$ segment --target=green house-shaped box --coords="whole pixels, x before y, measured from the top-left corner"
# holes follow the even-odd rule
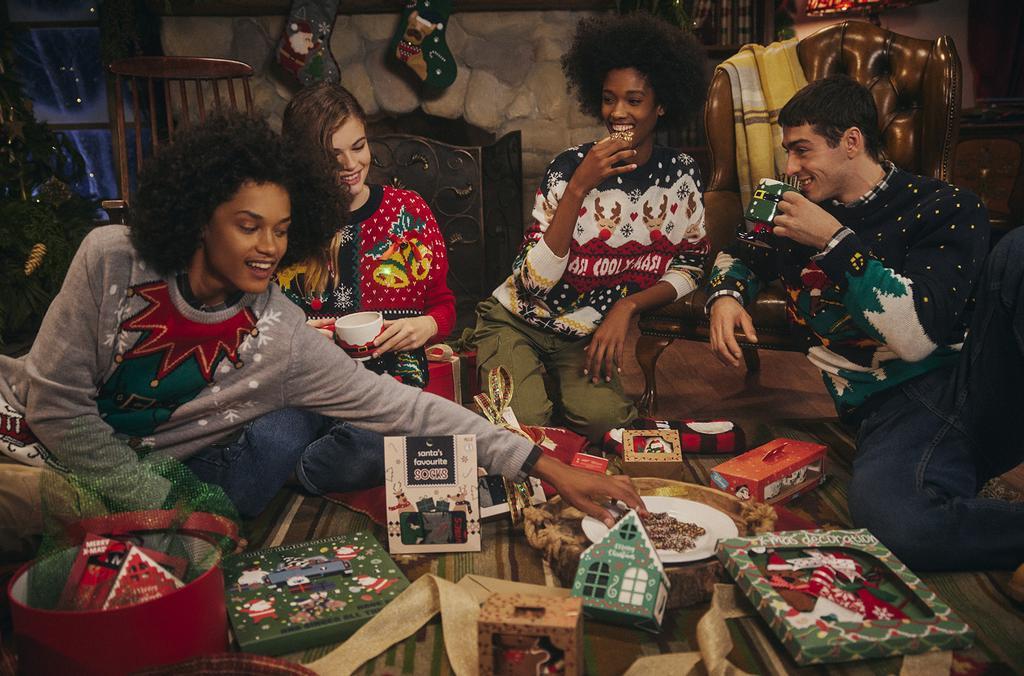
[[[659,632],[667,601],[669,582],[655,548],[635,511],[630,511],[601,539],[582,553],[571,594],[582,599],[585,617],[630,626],[655,633]]]

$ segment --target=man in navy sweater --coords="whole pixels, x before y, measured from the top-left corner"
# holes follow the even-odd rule
[[[908,174],[884,159],[874,100],[866,88],[845,76],[834,76],[812,83],[796,94],[780,113],[788,175],[799,178],[801,193],[787,192],[775,222],[772,249],[738,242],[718,255],[710,283],[711,346],[726,364],[739,365],[741,354],[734,332],[739,329],[756,342],[756,333],[745,307],[764,283],[780,277],[788,292],[788,314],[808,338],[807,356],[818,368],[842,418],[860,427],[849,502],[854,523],[869,529],[914,569],[1012,568],[1024,561],[1024,505],[976,497],[986,480],[1018,465],[1024,457],[1019,430],[1012,422],[1023,410],[1024,367],[1024,232],[1010,233],[988,256],[989,220],[978,196],[935,179]]]

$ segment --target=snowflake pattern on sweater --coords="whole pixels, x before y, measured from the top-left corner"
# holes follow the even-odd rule
[[[369,372],[304,323],[304,314],[275,287],[259,294],[243,294],[235,304],[204,312],[190,305],[175,281],[177,275],[159,276],[137,256],[125,226],[101,226],[88,233],[70,265],[63,287],[51,304],[30,353],[16,360],[0,354],[0,425],[15,419],[22,421],[53,456],[56,467],[110,480],[111,499],[122,500],[126,510],[161,506],[169,487],[167,480],[143,467],[138,453],[152,449],[183,461],[211,444],[236,438],[246,423],[272,411],[288,407],[303,408],[346,421],[370,431],[399,436],[431,436],[455,433],[476,435],[480,465],[520,481],[522,466],[534,447],[528,440],[500,429],[462,407]],[[19,453],[14,459],[25,462],[34,460]]]
[[[851,207],[829,204],[821,205],[851,231],[825,256],[813,261],[814,250],[777,237],[777,249],[753,248],[738,241],[719,255],[709,281],[711,294],[724,291],[740,294],[745,305],[753,301],[764,283],[780,277],[787,291],[787,308],[790,319],[807,334],[809,360],[818,367],[841,415],[849,414],[870,397],[924,373],[955,362],[967,328],[970,299],[988,249],[988,214],[975,194],[940,181],[896,170],[885,188],[867,204]]]
[[[368,203],[352,213],[350,220],[341,230],[341,244],[335,265],[337,286],[316,294],[306,285],[306,267],[300,263],[278,273],[278,282],[286,296],[302,308],[308,318],[338,317],[361,311],[379,311],[388,319],[427,315],[435,319],[438,329],[435,339],[444,339],[455,324],[454,295],[447,285],[448,263],[446,247],[435,218],[428,205],[416,192],[374,185]],[[378,373],[387,372],[398,377],[406,384],[424,387],[428,381],[426,357],[422,349],[410,352],[390,353],[364,364]]]
[[[616,301],[664,281],[675,287],[677,299],[695,288],[701,278],[703,262],[710,247],[705,235],[700,173],[695,162],[687,155],[656,145],[649,160],[632,172],[607,179],[586,195],[579,213],[567,256],[557,257],[542,240],[573,173],[593,144],[589,143],[564,151],[550,163],[536,197],[532,226],[528,229],[509,278],[493,292],[505,308],[535,326],[570,337],[590,336]]]

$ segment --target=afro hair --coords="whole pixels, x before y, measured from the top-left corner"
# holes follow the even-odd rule
[[[574,91],[584,114],[600,119],[603,87],[607,73],[614,69],[633,68],[643,75],[666,113],[662,119],[667,125],[684,126],[702,108],[708,87],[704,49],[693,35],[649,14],[640,12],[624,16],[608,15],[582,19],[578,24],[570,49],[561,59],[570,90]]]
[[[144,165],[130,209],[129,222],[131,241],[143,260],[163,275],[186,269],[200,242],[201,232],[219,205],[230,200],[245,183],[278,184],[287,191],[290,197],[292,222],[289,228],[288,248],[280,266],[308,258],[327,244],[339,224],[346,222],[350,198],[336,182],[336,166],[323,149],[285,141],[262,120],[250,115],[231,112],[217,115],[176,135],[172,143]]]

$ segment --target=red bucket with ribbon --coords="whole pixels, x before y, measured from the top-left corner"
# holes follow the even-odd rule
[[[157,598],[133,605],[103,610],[60,610],[37,608],[29,604],[31,578],[41,559],[28,563],[13,576],[7,590],[11,611],[20,672],[32,674],[108,674],[129,673],[148,667],[175,663],[202,655],[227,651],[229,642],[223,578],[220,566],[220,551],[214,541],[226,538],[236,544],[240,542],[236,525],[229,519],[208,513],[194,513],[182,522],[173,510],[152,510],[107,516],[80,522],[73,527],[84,537],[85,533],[101,533],[114,537],[121,535],[143,538],[171,525],[194,560],[202,559],[209,567],[178,589]]]

